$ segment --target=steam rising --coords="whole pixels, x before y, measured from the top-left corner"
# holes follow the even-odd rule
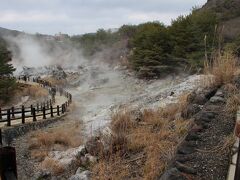
[[[76,50],[69,41],[57,41],[51,36],[41,36],[41,37],[30,35],[21,34],[17,36],[9,36],[5,37],[5,39],[9,45],[9,49],[12,53],[13,57],[12,56],[12,61],[13,65],[17,68],[17,72],[21,71],[24,66],[37,68],[41,67],[54,65],[69,66],[69,65],[74,66],[79,65],[87,61],[83,57],[80,50]]]

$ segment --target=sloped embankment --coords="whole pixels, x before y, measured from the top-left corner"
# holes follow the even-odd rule
[[[195,108],[198,112],[193,116],[194,120],[194,124],[189,133],[183,142],[179,147],[173,163],[171,165],[161,178],[161,180],[177,180],[198,179],[205,180],[213,179],[224,180],[227,176],[230,159],[230,149],[234,142],[233,133],[235,122],[235,113],[230,113],[226,111],[226,106],[227,100],[230,94],[227,84],[217,90],[216,94],[212,96],[208,102],[205,101],[201,94],[196,96],[192,99],[191,106]]]

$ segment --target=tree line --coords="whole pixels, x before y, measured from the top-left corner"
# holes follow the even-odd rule
[[[128,59],[130,67],[137,72],[140,77],[160,77],[168,73],[176,72],[180,69],[188,67],[192,71],[196,71],[202,68],[203,64],[203,60],[207,54],[211,52],[213,48],[215,48],[217,44],[217,26],[219,23],[219,19],[214,11],[209,10],[199,11],[198,9],[194,9],[189,15],[184,16],[180,16],[176,19],[172,21],[171,25],[167,26],[159,22],[149,22],[138,25],[124,25],[117,30],[113,31],[100,29],[95,33],[80,35],[71,37],[71,40],[82,49],[85,56],[89,57],[102,50],[110,47],[123,39],[128,39]]]

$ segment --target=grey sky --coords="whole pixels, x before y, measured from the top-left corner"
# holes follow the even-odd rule
[[[94,32],[100,28],[117,28],[124,24],[137,24],[148,21],[158,20],[166,24],[170,24],[172,19],[175,19],[177,16],[189,13],[192,7],[203,5],[208,0],[0,0],[0,27],[3,27],[33,33],[40,32],[38,33],[53,34],[60,32],[71,34],[80,34],[88,32]]]

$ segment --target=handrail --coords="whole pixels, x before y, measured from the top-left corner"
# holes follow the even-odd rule
[[[5,109],[0,109],[0,123],[5,122],[7,122],[7,126],[11,126],[11,122],[13,121],[22,119],[22,124],[24,124],[26,119],[31,117],[33,121],[37,121],[37,117],[42,116],[42,119],[46,119],[46,115],[51,115],[51,119],[55,115],[60,116],[60,114],[64,114],[66,111],[68,106],[71,104],[72,100],[72,95],[66,91],[62,88],[53,86],[51,83],[45,80],[38,78],[34,79],[34,77],[32,82],[38,83],[40,85],[45,88],[51,89],[50,94],[52,94],[53,98],[43,103],[38,103],[35,105],[31,105],[30,107],[26,107],[22,106],[18,108],[17,107],[13,107]],[[64,95],[67,99],[67,101],[61,105],[53,106],[53,102],[55,102],[55,96],[56,92],[59,92],[61,96]],[[26,82],[30,81],[30,78],[24,78],[25,83]],[[22,77],[17,78],[20,80],[21,78]]]

